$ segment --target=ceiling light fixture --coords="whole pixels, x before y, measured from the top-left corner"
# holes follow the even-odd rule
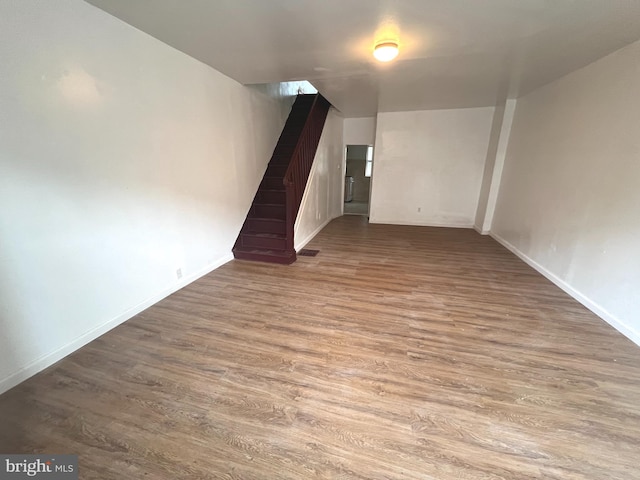
[[[397,42],[389,41],[386,41],[379,43],[375,46],[373,54],[376,59],[382,62],[388,62],[392,60],[397,57],[399,50]]]

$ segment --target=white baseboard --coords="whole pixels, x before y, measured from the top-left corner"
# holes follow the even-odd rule
[[[522,252],[516,247],[509,242],[493,232],[489,232],[490,236],[530,266],[543,275],[553,283],[588,309],[601,318],[622,334],[639,346],[640,346],[640,332],[631,327],[609,312],[604,308],[574,288],[569,284],[563,280],[534,260]]]
[[[488,235],[490,234],[490,230],[483,230],[479,227],[476,225],[474,225],[473,228],[475,231],[482,235]]]
[[[300,241],[294,241],[294,249],[297,251],[303,248],[327,225],[333,220],[333,218],[329,218],[320,225],[310,234]]]
[[[168,296],[233,259],[233,254],[228,254],[195,273],[184,278],[172,286],[131,308],[114,318],[86,332],[67,344],[55,350],[40,357],[6,377],[0,380],[0,394],[1,394],[45,369],[119,325]]]
[[[369,223],[376,224],[400,225],[411,226],[439,227],[440,228],[474,228],[474,225],[470,223],[468,224],[454,224],[426,222],[401,221],[380,219],[370,216],[369,219]]]

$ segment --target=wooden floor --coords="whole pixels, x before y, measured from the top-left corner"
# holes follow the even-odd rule
[[[320,249],[318,257],[302,257],[292,266],[232,262],[183,289],[40,374],[0,397],[0,452],[78,453],[81,479],[471,479],[640,479],[640,349],[493,241],[470,230],[368,225],[365,217],[351,216],[334,220],[307,248]]]
[[[369,202],[359,202],[353,201],[351,202],[345,202],[343,209],[345,215],[353,215],[351,214],[359,215],[363,215],[367,216],[369,212]]]

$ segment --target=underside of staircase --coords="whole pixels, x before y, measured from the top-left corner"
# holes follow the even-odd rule
[[[296,253],[294,247],[294,225],[330,104],[319,94],[314,95],[298,95],[275,148],[272,156],[233,249],[234,257],[238,259],[285,264],[293,263],[296,259]]]

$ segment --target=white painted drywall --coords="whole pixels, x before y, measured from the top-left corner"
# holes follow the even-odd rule
[[[0,2],[0,272],[0,391],[6,390],[168,294],[231,258],[231,249],[287,115],[286,102],[280,102],[248,88],[80,0],[34,1]],[[184,277],[176,278],[179,267]]]
[[[640,345],[640,94],[640,42],[636,42],[518,100],[492,230],[492,234],[578,299]]]
[[[343,180],[342,171],[343,147],[343,118],[337,113],[335,109],[331,108],[328,114],[322,134],[294,228],[294,245],[296,250],[302,248],[333,219],[341,215],[341,209]]]
[[[344,141],[345,145],[373,145],[375,140],[376,128],[376,117],[363,117],[361,118],[348,118],[344,119]]]
[[[383,223],[465,227],[472,227],[474,223],[488,146],[494,107],[465,109],[380,113],[377,118],[370,213],[370,222]]]
[[[288,82],[267,83],[259,84],[250,84],[245,86],[256,90],[270,97],[277,99],[286,98],[290,98],[292,104],[298,94],[314,94],[318,93],[317,89],[308,81],[292,81]]]

